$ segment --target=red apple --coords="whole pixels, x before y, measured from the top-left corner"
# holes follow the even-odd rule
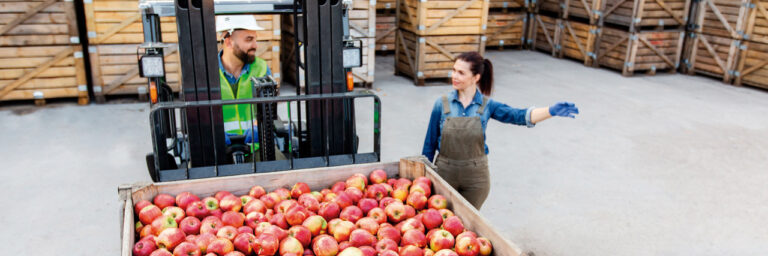
[[[309,215],[308,213],[303,206],[297,204],[291,208],[286,212],[285,217],[287,223],[292,226],[297,225],[301,225],[304,221]]]
[[[139,215],[139,219],[144,225],[148,225],[157,218],[162,216],[162,212],[159,207],[158,207],[154,205],[150,205],[145,207],[140,211]]]
[[[294,200],[290,199],[286,200],[283,200],[279,202],[279,203],[275,205],[274,210],[277,213],[281,213],[285,215],[285,212],[286,214],[288,210],[297,205],[298,205],[298,202]]]
[[[193,216],[187,216],[189,217],[185,217],[180,223],[179,226],[182,231],[186,234],[192,235],[196,235],[199,234],[201,226],[201,221],[197,218]]]
[[[363,252],[363,255],[366,256],[377,256],[377,252],[373,247],[369,246],[362,246],[358,248]]]
[[[430,230],[438,227],[443,223],[443,219],[439,212],[437,210],[433,209],[427,209],[422,215],[422,222],[427,230]]]
[[[324,219],[329,220],[333,219],[338,218],[341,210],[340,206],[337,203],[333,202],[322,202],[318,210],[318,215],[322,216]]]
[[[224,238],[229,239],[227,240],[233,241],[236,237],[238,233],[236,228],[235,228],[231,226],[224,226],[219,229],[217,233],[216,232],[217,237]]]
[[[347,187],[346,183],[341,181],[335,183],[331,187],[331,192],[338,194],[339,192],[344,191]]]
[[[297,199],[303,194],[311,192],[310,188],[307,183],[300,182],[295,184],[292,188],[290,192],[292,198]]]
[[[404,188],[395,188],[393,192],[392,193],[392,197],[402,202],[405,202],[409,193],[408,194],[408,190]]]
[[[340,256],[362,256],[364,255],[362,251],[358,248],[354,247],[348,247],[344,249],[337,255]]]
[[[353,204],[356,204],[359,200],[363,198],[364,194],[362,190],[360,190],[356,187],[347,187],[349,188],[345,189],[345,193],[352,199]]]
[[[429,241],[429,248],[434,251],[438,251],[442,249],[452,249],[454,245],[454,239],[453,235],[449,232],[445,230],[437,230],[434,234]]]
[[[454,213],[451,211],[447,209],[440,209],[438,210],[442,217],[444,222],[448,217],[454,216]]]
[[[222,256],[244,256],[246,255],[238,251],[233,251],[231,252],[230,252]]]
[[[480,246],[479,250],[479,254],[483,256],[487,256],[491,255],[492,251],[492,245],[490,241],[486,238],[482,237],[478,237],[477,240]]]
[[[413,184],[422,183],[426,184],[426,185],[431,187],[432,183],[430,179],[424,176],[420,176],[422,177],[418,177],[413,180]]]
[[[247,215],[253,212],[256,212],[265,213],[267,208],[265,204],[261,200],[257,199],[253,199],[255,200],[252,200],[246,204],[245,205],[243,209],[243,213]]]
[[[171,216],[161,216],[156,219],[150,224],[153,227],[154,233],[155,231],[154,235],[159,235],[159,233],[166,229],[171,228],[176,228],[179,226]]]
[[[447,207],[447,200],[441,195],[433,195],[429,198],[428,203],[428,208],[437,209],[446,209]]]
[[[223,198],[220,202],[220,206],[221,210],[225,212],[228,211],[232,211],[239,212],[242,206],[242,201],[237,197],[233,195],[228,195]]]
[[[400,252],[400,256],[423,256],[423,251],[420,247],[412,245],[407,245],[402,247]]]
[[[251,245],[256,255],[273,255],[278,252],[279,246],[279,241],[275,235],[269,234],[262,234],[257,237],[255,244]]]
[[[158,206],[161,209],[163,209],[170,206],[175,206],[175,197],[172,196],[168,194],[163,194],[161,193],[154,197],[153,201],[154,205]]]
[[[415,229],[411,229],[403,233],[401,243],[401,245],[405,246],[410,245],[414,245],[422,248],[426,246],[427,243],[426,238],[424,233],[419,231]]]
[[[431,196],[431,191],[430,187],[426,184],[422,183],[415,183],[410,187],[409,192],[409,193],[420,192],[427,197]]]
[[[303,206],[304,207],[308,210],[312,212],[317,212],[319,208],[320,204],[316,197],[309,193],[307,193],[301,195],[298,200],[299,205]]]
[[[463,231],[465,232],[461,232],[459,235],[455,236],[455,238],[457,241],[462,238],[465,237],[477,238],[477,236],[474,232],[470,231]]]
[[[269,234],[273,234],[274,235],[281,241],[286,237],[288,236],[288,232],[285,230],[277,226],[273,225],[272,225],[266,229],[263,233]]]
[[[405,219],[412,218],[416,215],[416,211],[413,207],[409,205],[405,205]]]
[[[411,186],[412,182],[411,180],[405,178],[401,178],[397,180],[393,186],[393,187],[398,188],[406,188],[407,191],[410,186]]]
[[[240,196],[241,202],[241,206],[244,206],[246,205],[251,201],[256,199],[248,195],[242,195],[244,196]]]
[[[401,239],[401,234],[399,230],[394,227],[390,225],[382,225],[379,229],[377,233],[378,240],[389,239],[399,244]]]
[[[339,250],[342,251],[343,251],[348,248],[351,247],[351,243],[348,241],[342,241],[344,242],[339,242]]]
[[[272,226],[273,226],[271,223],[267,222],[259,222],[254,228],[254,233],[257,237],[257,239],[259,235],[265,232]]]
[[[199,219],[204,218],[209,215],[210,215],[210,211],[209,210],[202,201],[196,201],[189,204],[186,209],[186,216],[193,216]]]
[[[427,256],[432,256],[436,253],[435,252],[428,248],[425,248],[424,250],[424,254],[422,255]]]
[[[221,220],[217,217],[213,216],[208,216],[203,219],[201,223],[200,234],[209,233],[211,233],[215,235],[223,225]]]
[[[200,256],[201,254],[201,249],[194,244],[195,243],[187,242],[183,242],[177,246],[176,247],[173,251],[173,255],[176,256]]]
[[[387,180],[387,184],[391,186],[394,186],[396,184],[397,180],[397,179],[392,178],[388,178]]]
[[[387,175],[385,171],[381,169],[377,169],[370,173],[370,181],[372,184],[385,183],[387,180]]]
[[[150,256],[172,256],[173,254],[168,250],[164,248],[160,248],[151,253]]]
[[[135,244],[133,248],[133,255],[136,256],[147,256],[157,249],[155,243],[150,240],[148,240],[142,239]]]
[[[367,178],[364,174],[357,173],[352,176],[345,181],[347,189],[349,187],[357,187],[358,189],[362,191],[364,190],[366,185],[367,185]]]
[[[150,225],[145,225],[140,232],[140,238],[143,239],[150,236],[154,236],[157,232],[158,233],[160,232],[156,230],[155,229],[154,227]]]
[[[304,250],[304,249],[300,241],[293,237],[289,236],[280,241],[280,247],[279,251],[280,255],[284,255],[288,253],[294,253],[298,255],[303,254]]]
[[[380,200],[379,201],[379,207],[383,209],[384,209],[390,204],[399,200],[395,199],[391,197],[385,197]],[[402,201],[398,201],[400,202],[402,203]]]
[[[386,191],[386,193],[385,197],[392,194],[393,190],[394,190],[392,186],[386,183],[381,183],[380,185],[384,187]]]
[[[217,210],[209,211],[209,216],[214,216],[220,219],[221,218],[223,213],[221,209],[215,209]]]
[[[180,229],[176,228],[169,228],[162,231],[157,237],[156,244],[158,248],[164,248],[169,250],[173,250],[176,246],[185,241],[186,237],[184,233]]]
[[[393,250],[384,250],[379,252],[379,256],[399,256],[399,254]]]
[[[153,204],[150,201],[146,200],[142,200],[136,203],[134,208],[136,216],[137,215],[139,215],[140,211],[145,207]]]
[[[427,197],[421,192],[417,191],[413,191],[408,196],[406,201],[408,205],[412,206],[416,210],[420,210],[427,206]]]
[[[279,188],[273,191],[273,192],[277,194],[281,200],[286,200],[291,199],[291,195],[290,190],[289,190],[286,188]]]
[[[273,192],[271,192],[264,195],[259,198],[265,204],[267,208],[272,208],[276,205],[282,200],[279,195]]]
[[[343,209],[340,214],[340,218],[344,220],[347,220],[354,223],[355,222],[361,218],[362,218],[363,214],[362,210],[359,207],[352,205]]]
[[[287,229],[289,226],[283,214],[281,213],[277,213],[272,216],[272,218],[268,221],[272,224],[284,229]]]
[[[358,229],[362,229],[367,231],[373,235],[377,235],[376,234],[379,228],[379,223],[375,220],[369,217],[365,217],[360,219],[356,222],[356,226]]]
[[[352,246],[356,247],[365,246],[375,246],[375,243],[376,239],[372,234],[365,230],[359,229],[355,229],[350,233],[349,240],[352,245]]]
[[[385,223],[387,220],[387,216],[383,209],[377,207],[372,209],[368,212],[367,216],[372,218],[378,222],[380,224]]]
[[[366,191],[366,198],[372,198],[378,201],[382,199],[383,198],[388,196],[388,192],[386,188],[383,184],[376,184],[369,186]]]
[[[306,248],[304,251],[303,256],[315,256],[313,251],[309,248]]]
[[[203,233],[196,237],[195,243],[201,250],[201,252],[207,252],[207,246],[218,238],[214,235],[216,234],[208,233]]]
[[[257,186],[253,186],[249,191],[248,195],[254,198],[259,198],[265,194],[266,194],[266,192],[264,188],[260,186],[256,185]]]
[[[218,237],[208,245],[206,252],[210,252],[214,253],[218,255],[224,255],[230,252],[234,251],[234,246],[230,240],[225,238]]]
[[[222,224],[225,225],[234,226],[232,227],[238,228],[242,226],[245,219],[245,215],[243,213],[232,211],[227,211],[222,214]]]
[[[384,238],[385,239],[380,239],[376,244],[376,250],[381,253],[381,252],[386,250],[390,250],[394,251],[398,249],[398,244],[394,241],[392,239]]]
[[[362,210],[364,215],[369,213],[368,212],[372,209],[378,207],[378,203],[376,199],[370,198],[361,198],[363,199],[359,200],[357,206]]]
[[[476,239],[470,236],[465,236],[460,239],[456,240],[455,248],[456,252],[459,256],[475,256],[479,254],[480,245]]]
[[[341,243],[341,242],[349,240],[351,233],[355,228],[355,226],[352,222],[346,221],[341,221],[335,225],[331,227],[329,227],[329,232],[337,241]]]
[[[445,249],[438,251],[433,255],[436,256],[458,256],[458,254],[452,250],[448,249]]]
[[[250,255],[253,251],[253,249],[252,245],[256,242],[256,238],[253,234],[245,233],[241,233],[236,236],[233,242],[233,247],[234,245],[235,250],[239,251],[246,255]]]
[[[349,194],[344,191],[342,191],[337,193],[337,196],[332,200],[337,203],[338,203],[341,208],[343,209],[354,204],[354,202],[352,198]]]
[[[326,235],[321,235],[316,238],[312,244],[312,250],[316,256],[335,256],[339,250],[338,243],[333,237]]]
[[[144,224],[141,223],[141,221],[137,221],[135,225],[135,231],[136,233],[140,233],[143,228],[144,228]]]
[[[310,230],[310,232],[312,236],[316,236],[325,233],[325,232],[327,228],[327,223],[325,219],[321,216],[319,215],[314,215],[305,219],[303,223],[302,222],[302,226],[306,227],[309,232]]]
[[[218,209],[219,209],[219,200],[213,197],[207,197],[202,200],[202,201],[205,206],[208,210],[208,211],[212,211]]]
[[[332,192],[323,196],[321,203],[322,202],[334,202],[337,196],[337,194],[333,192]],[[344,191],[339,191],[342,192]]]
[[[460,234],[460,233],[464,231],[464,226],[460,219],[456,216],[452,216],[445,219],[442,225],[442,228],[448,231],[453,235],[456,236]]]
[[[254,229],[248,226],[242,226],[238,228],[237,229],[237,233],[240,234],[245,233],[254,234]]]
[[[396,201],[386,206],[385,211],[387,214],[389,221],[393,223],[397,223],[405,219],[405,207],[401,202],[397,201]]]
[[[162,211],[163,215],[172,217],[177,223],[179,222],[186,217],[185,212],[184,210],[178,207],[174,206],[168,206],[162,209]]]
[[[187,209],[187,206],[193,202],[197,201],[201,201],[200,200],[196,195],[192,194],[189,192],[183,192],[179,194],[175,197],[176,202],[176,206],[180,207],[182,209]]]
[[[296,238],[302,245],[305,248],[309,246],[311,241],[312,235],[312,234],[308,228],[304,226],[298,225],[290,228],[288,231],[289,236]]]
[[[406,220],[405,220],[402,225],[400,229],[400,230],[403,235],[407,231],[413,229],[417,230],[423,234],[424,232],[425,234],[425,228],[423,224],[418,219],[414,218],[410,218]]]
[[[246,215],[245,224],[253,229],[255,229],[257,225],[261,222],[268,222],[268,221],[264,215],[260,212],[252,212]]]
[[[187,235],[185,239],[185,242],[189,242],[193,243],[197,240],[197,236],[195,235]]]
[[[214,196],[217,201],[221,201],[224,197],[228,196],[233,195],[231,192],[227,191],[218,191]]]

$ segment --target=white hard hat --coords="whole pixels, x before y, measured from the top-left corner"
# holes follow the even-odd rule
[[[258,25],[256,19],[251,15],[234,15],[230,16],[216,16],[216,32],[231,32],[237,29],[241,29],[257,31],[263,30],[265,29]]]

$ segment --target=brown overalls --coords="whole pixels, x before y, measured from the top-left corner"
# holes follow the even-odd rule
[[[438,174],[452,186],[468,201],[479,210],[489,194],[490,184],[488,162],[484,147],[484,136],[480,116],[472,117],[447,117],[442,129],[440,147],[436,161]],[[446,116],[451,112],[449,98],[443,95],[443,111]],[[488,97],[483,97],[483,102],[476,113],[482,115],[488,101]]]

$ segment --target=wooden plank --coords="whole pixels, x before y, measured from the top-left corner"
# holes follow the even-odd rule
[[[4,34],[34,15],[44,9],[56,2],[56,0],[47,0],[39,4],[33,8],[30,9],[25,13],[9,23],[4,25],[0,30],[0,35]]]
[[[0,98],[4,97],[5,95],[46,70],[59,61],[73,54],[75,48],[68,48],[56,54],[56,56],[50,61],[46,63],[41,65],[32,71],[26,74],[12,83],[5,86],[0,92]]]
[[[454,1],[430,1],[402,0],[398,6],[396,14],[398,18],[397,23],[398,27],[420,35],[484,34],[487,20],[488,10],[488,4],[487,0]]]

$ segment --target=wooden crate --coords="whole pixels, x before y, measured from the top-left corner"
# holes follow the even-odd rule
[[[464,52],[476,51],[482,54],[484,53],[485,45],[484,36],[478,35],[453,35],[431,36],[421,36],[406,30],[397,30],[397,44],[395,56],[396,60],[395,69],[397,75],[405,75],[413,78],[416,85],[424,85],[426,79],[433,79],[450,78],[456,56]]]
[[[759,42],[764,44],[768,44],[768,0],[752,0],[754,9],[752,7],[749,15],[748,22],[746,30],[747,39],[754,42]]]
[[[486,25],[488,13],[488,0],[443,0],[431,1],[409,0],[400,0],[398,3],[397,14],[397,20],[399,28],[421,36],[434,35],[480,35],[485,34]]]
[[[585,65],[590,66],[592,65],[594,58],[595,51],[594,49],[597,35],[599,31],[597,26],[574,21],[562,20],[559,27],[558,44],[559,46],[558,57],[562,58],[565,57],[582,61]]]
[[[60,98],[78,98],[78,103],[83,105],[88,103],[88,91],[82,50],[80,46],[62,45],[64,46],[35,46],[13,47],[0,47],[0,101],[19,100],[34,100],[37,105],[45,104],[45,99]]]
[[[376,20],[377,15],[375,7],[375,3],[367,0],[353,0],[352,8],[349,12],[349,25],[350,35],[355,38],[376,38]]]
[[[709,0],[701,0],[696,3],[693,16],[693,22],[696,26],[695,32],[699,34],[704,34],[737,39],[743,39],[745,34],[744,31],[748,22],[749,4],[750,0],[731,0],[727,1]]]
[[[563,11],[563,19],[576,18],[587,20],[590,25],[595,25],[599,18],[598,14],[600,10],[602,1],[600,0],[561,0],[564,1],[562,5]]]
[[[628,76],[633,75],[635,71],[646,71],[650,74],[654,74],[658,70],[667,70],[673,73],[678,66],[681,58],[682,46],[684,36],[684,32],[680,31],[649,31],[632,33],[622,30],[607,28],[602,28],[596,46],[598,47],[597,54],[597,65],[623,71],[623,75]]]
[[[529,37],[531,41],[531,48],[540,51],[556,56],[558,50],[559,38],[559,29],[560,19],[553,18],[545,15],[536,14],[532,15],[533,19],[530,23],[529,32],[530,30]]]
[[[375,38],[362,38],[363,43],[362,47],[363,58],[362,67],[353,68],[352,70],[355,86],[367,88],[371,88],[375,80]]]
[[[723,37],[712,35],[690,33],[687,37],[683,62],[685,71],[690,75],[699,74],[720,78],[726,83],[730,83],[733,77],[733,73],[736,68],[740,41],[729,37]]]
[[[739,85],[745,84],[766,89],[768,89],[768,44],[753,42],[745,42],[741,51],[735,81],[734,79],[734,84]]]
[[[655,29],[662,28],[677,27],[681,28],[687,24],[691,0],[636,0],[632,1],[628,0],[601,0],[600,15],[600,25],[616,25],[630,28],[631,32],[655,28]]]
[[[390,52],[395,50],[395,41],[396,35],[395,31],[397,30],[396,19],[394,13],[386,14],[378,13],[376,19],[376,33],[375,50],[383,52]]]
[[[527,13],[521,12],[509,12],[505,13],[499,12],[493,12],[488,15],[489,19],[487,23],[486,38],[486,46],[489,47],[493,46],[502,49],[506,46],[512,47],[521,46],[525,43],[525,31],[527,20]]]
[[[119,186],[118,191],[119,199],[121,203],[121,256],[131,256],[133,246],[136,240],[135,223],[138,219],[134,212],[134,203],[143,200],[151,200],[157,195],[161,193],[176,195],[182,192],[190,192],[201,198],[214,195],[217,191],[226,190],[236,195],[247,194],[252,186],[259,185],[270,191],[280,188],[287,188],[298,182],[305,182],[314,191],[329,187],[336,181],[342,181],[356,173],[367,175],[374,170],[381,169],[385,171],[389,177],[399,177],[411,179],[418,177],[427,177],[432,181],[433,193],[442,195],[448,200],[448,207],[455,215],[461,219],[466,229],[490,240],[493,246],[492,256],[512,256],[525,255],[521,249],[507,239],[465,199],[433,170],[436,168],[423,158],[409,158],[394,162],[352,165],[337,167],[319,168],[280,172],[223,177],[151,184],[145,183]]]
[[[489,0],[489,8],[493,10],[500,10],[504,12],[511,11],[509,10],[516,11],[522,10],[528,8],[528,4],[529,5],[527,0]]]
[[[534,13],[539,14],[544,14],[548,16],[562,17],[564,10],[564,0],[537,0],[534,2],[532,2],[532,9]]]
[[[0,101],[19,100],[35,100],[36,105],[44,105],[45,99],[56,98],[78,98],[78,103],[82,105],[88,103],[87,83],[84,65],[83,52],[80,44],[73,2],[61,0],[47,0],[43,1],[0,1]]]

